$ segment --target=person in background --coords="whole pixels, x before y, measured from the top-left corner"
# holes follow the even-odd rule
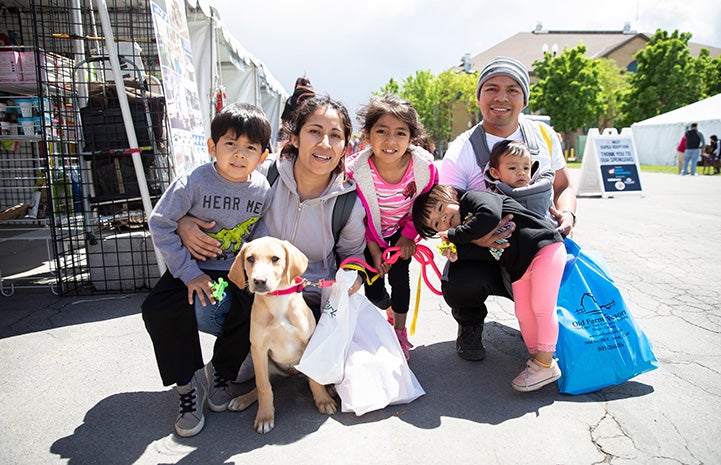
[[[697,123],[692,123],[689,130],[687,130],[685,134],[686,144],[684,155],[684,166],[681,175],[685,175],[690,174],[692,177],[696,175],[697,166],[701,151],[705,144],[704,136],[697,128]]]
[[[686,147],[686,138],[684,134],[681,138],[677,147],[678,169],[678,173],[681,174],[683,170],[684,160],[684,154]]]
[[[297,78],[294,87],[294,92],[287,100],[283,111],[281,115],[281,127],[279,133],[278,151],[280,151],[287,140],[288,136],[286,129],[291,120],[296,109],[299,108],[303,101],[316,95],[310,81],[305,75]]]
[[[380,278],[371,284],[365,284],[365,295],[375,305],[387,313],[389,321],[393,326],[405,357],[409,359],[409,351],[413,346],[407,338],[406,321],[410,300],[409,265],[415,250],[415,240],[418,235],[412,221],[411,210],[414,200],[420,193],[428,191],[438,180],[438,174],[433,161],[433,155],[417,144],[426,142],[425,130],[410,102],[393,95],[386,95],[382,97],[375,96],[357,113],[369,148],[350,157],[347,166],[348,175],[356,181],[358,194],[366,210],[366,245],[365,258],[380,272]],[[385,250],[392,246],[400,247],[400,256],[394,264],[384,261]],[[390,296],[386,289],[385,281],[386,274],[391,288]]]
[[[476,94],[477,102],[482,115],[482,122],[458,136],[449,146],[439,168],[440,183],[462,190],[487,190],[483,169],[489,161],[490,148],[503,139],[523,141],[531,148],[532,155],[539,161],[541,170],[551,168],[555,173],[553,184],[553,206],[549,211],[558,224],[557,229],[562,236],[570,235],[576,220],[576,195],[568,173],[560,143],[555,131],[546,124],[525,119],[521,114],[528,104],[529,90],[529,77],[525,65],[510,57],[495,57],[480,71]],[[464,253],[476,253],[468,247],[505,248],[510,244],[495,244],[498,239],[513,234],[512,226],[503,232],[496,233],[511,220],[511,216],[505,216],[491,232],[473,242],[472,246],[458,245],[459,261],[447,262],[442,283],[443,297],[452,310],[452,314],[458,325],[456,351],[459,357],[468,360],[482,360],[485,356],[482,334],[488,311],[485,302],[490,295],[510,297],[501,278],[501,271],[496,261],[463,260]]]
[[[719,161],[718,154],[719,150],[719,146],[718,139],[716,135],[711,135],[709,143],[704,148],[705,155],[703,162],[703,174],[710,174],[712,175],[718,173]]]
[[[305,99],[315,96],[315,91],[310,81],[305,75],[297,78],[294,87],[294,92],[287,100],[280,120],[285,123],[290,122],[293,113]]]

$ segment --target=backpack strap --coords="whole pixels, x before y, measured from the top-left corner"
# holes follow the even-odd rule
[[[333,208],[332,219],[332,229],[335,243],[337,244],[342,229],[348,221],[358,196],[357,191],[354,189],[337,197]]]
[[[533,122],[521,116],[519,119],[520,127],[523,139],[528,146],[532,157],[537,157],[539,153],[539,148],[533,128]]]
[[[481,121],[476,127],[471,134],[469,139],[475,153],[478,166],[483,170],[490,159],[490,151],[487,141],[486,134]],[[535,134],[533,130],[532,122],[526,118],[520,117],[519,124],[523,139],[528,146],[532,157],[537,157],[539,153],[539,149]],[[552,152],[552,144],[550,136],[539,122],[542,135],[549,149],[549,156]]]
[[[348,220],[355,204],[357,197],[357,191],[354,189],[337,197],[333,208],[332,219],[332,229],[335,245],[338,242],[342,228],[344,227]],[[273,160],[269,166],[266,177],[271,187],[279,177],[279,171],[277,165],[277,161]]]
[[[548,150],[549,155],[553,154],[552,153],[552,140],[550,135],[546,129],[545,129],[544,125],[539,123],[539,127],[543,138],[546,143]]]
[[[277,165],[277,160],[273,160],[269,166],[268,171],[266,175],[266,178],[271,186],[274,184],[277,179],[279,175],[279,173]]]
[[[483,170],[489,161],[490,159],[490,150],[487,143],[486,133],[482,126],[482,122],[477,124],[469,139],[476,157],[477,165]]]

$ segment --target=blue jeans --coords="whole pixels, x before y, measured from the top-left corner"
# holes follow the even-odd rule
[[[206,307],[202,306],[197,295],[194,300],[194,306],[198,329],[199,331],[216,336],[218,336],[223,326],[227,315],[230,310],[232,297],[231,293],[226,291],[224,294],[223,299],[219,300],[213,305],[206,300]]]
[[[681,175],[689,174],[694,175],[696,174],[697,165],[701,150],[699,147],[695,149],[686,149],[684,155],[684,166]],[[690,172],[689,169],[689,163],[690,165]]]

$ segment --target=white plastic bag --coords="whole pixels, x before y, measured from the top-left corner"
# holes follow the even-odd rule
[[[351,311],[356,314],[356,323],[350,344],[347,350],[343,380],[335,387],[342,401],[341,410],[345,412],[354,412],[359,416],[370,411],[385,408],[387,405],[409,403],[426,393],[409,367],[393,329],[373,304],[369,302],[365,296],[354,294],[349,300]]]
[[[363,296],[358,294],[348,297],[347,292],[356,278],[356,272],[339,270],[336,275],[336,284],[324,290],[323,301],[327,301],[317,327],[306,349],[297,369],[322,384],[334,384],[342,402],[341,408],[343,412],[354,412],[359,416],[370,411],[380,409],[392,404],[409,403],[425,393],[408,366],[393,329],[374,305]]]
[[[355,324],[356,313],[349,311],[349,300],[348,291],[356,279],[357,273],[340,269],[336,274],[336,282],[330,287],[323,289],[322,302],[326,302],[315,330],[296,369],[321,384],[337,384],[343,379],[346,354]]]

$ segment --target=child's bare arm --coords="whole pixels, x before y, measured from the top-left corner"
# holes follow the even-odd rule
[[[411,239],[403,235],[398,239],[395,245],[399,247],[401,252],[401,258],[405,260],[410,259],[414,255],[416,247],[416,243]]]
[[[376,242],[368,241],[367,244],[368,249],[373,259],[372,265],[376,268],[381,276],[384,276],[389,270],[391,265],[383,260],[383,254],[379,246]]]

